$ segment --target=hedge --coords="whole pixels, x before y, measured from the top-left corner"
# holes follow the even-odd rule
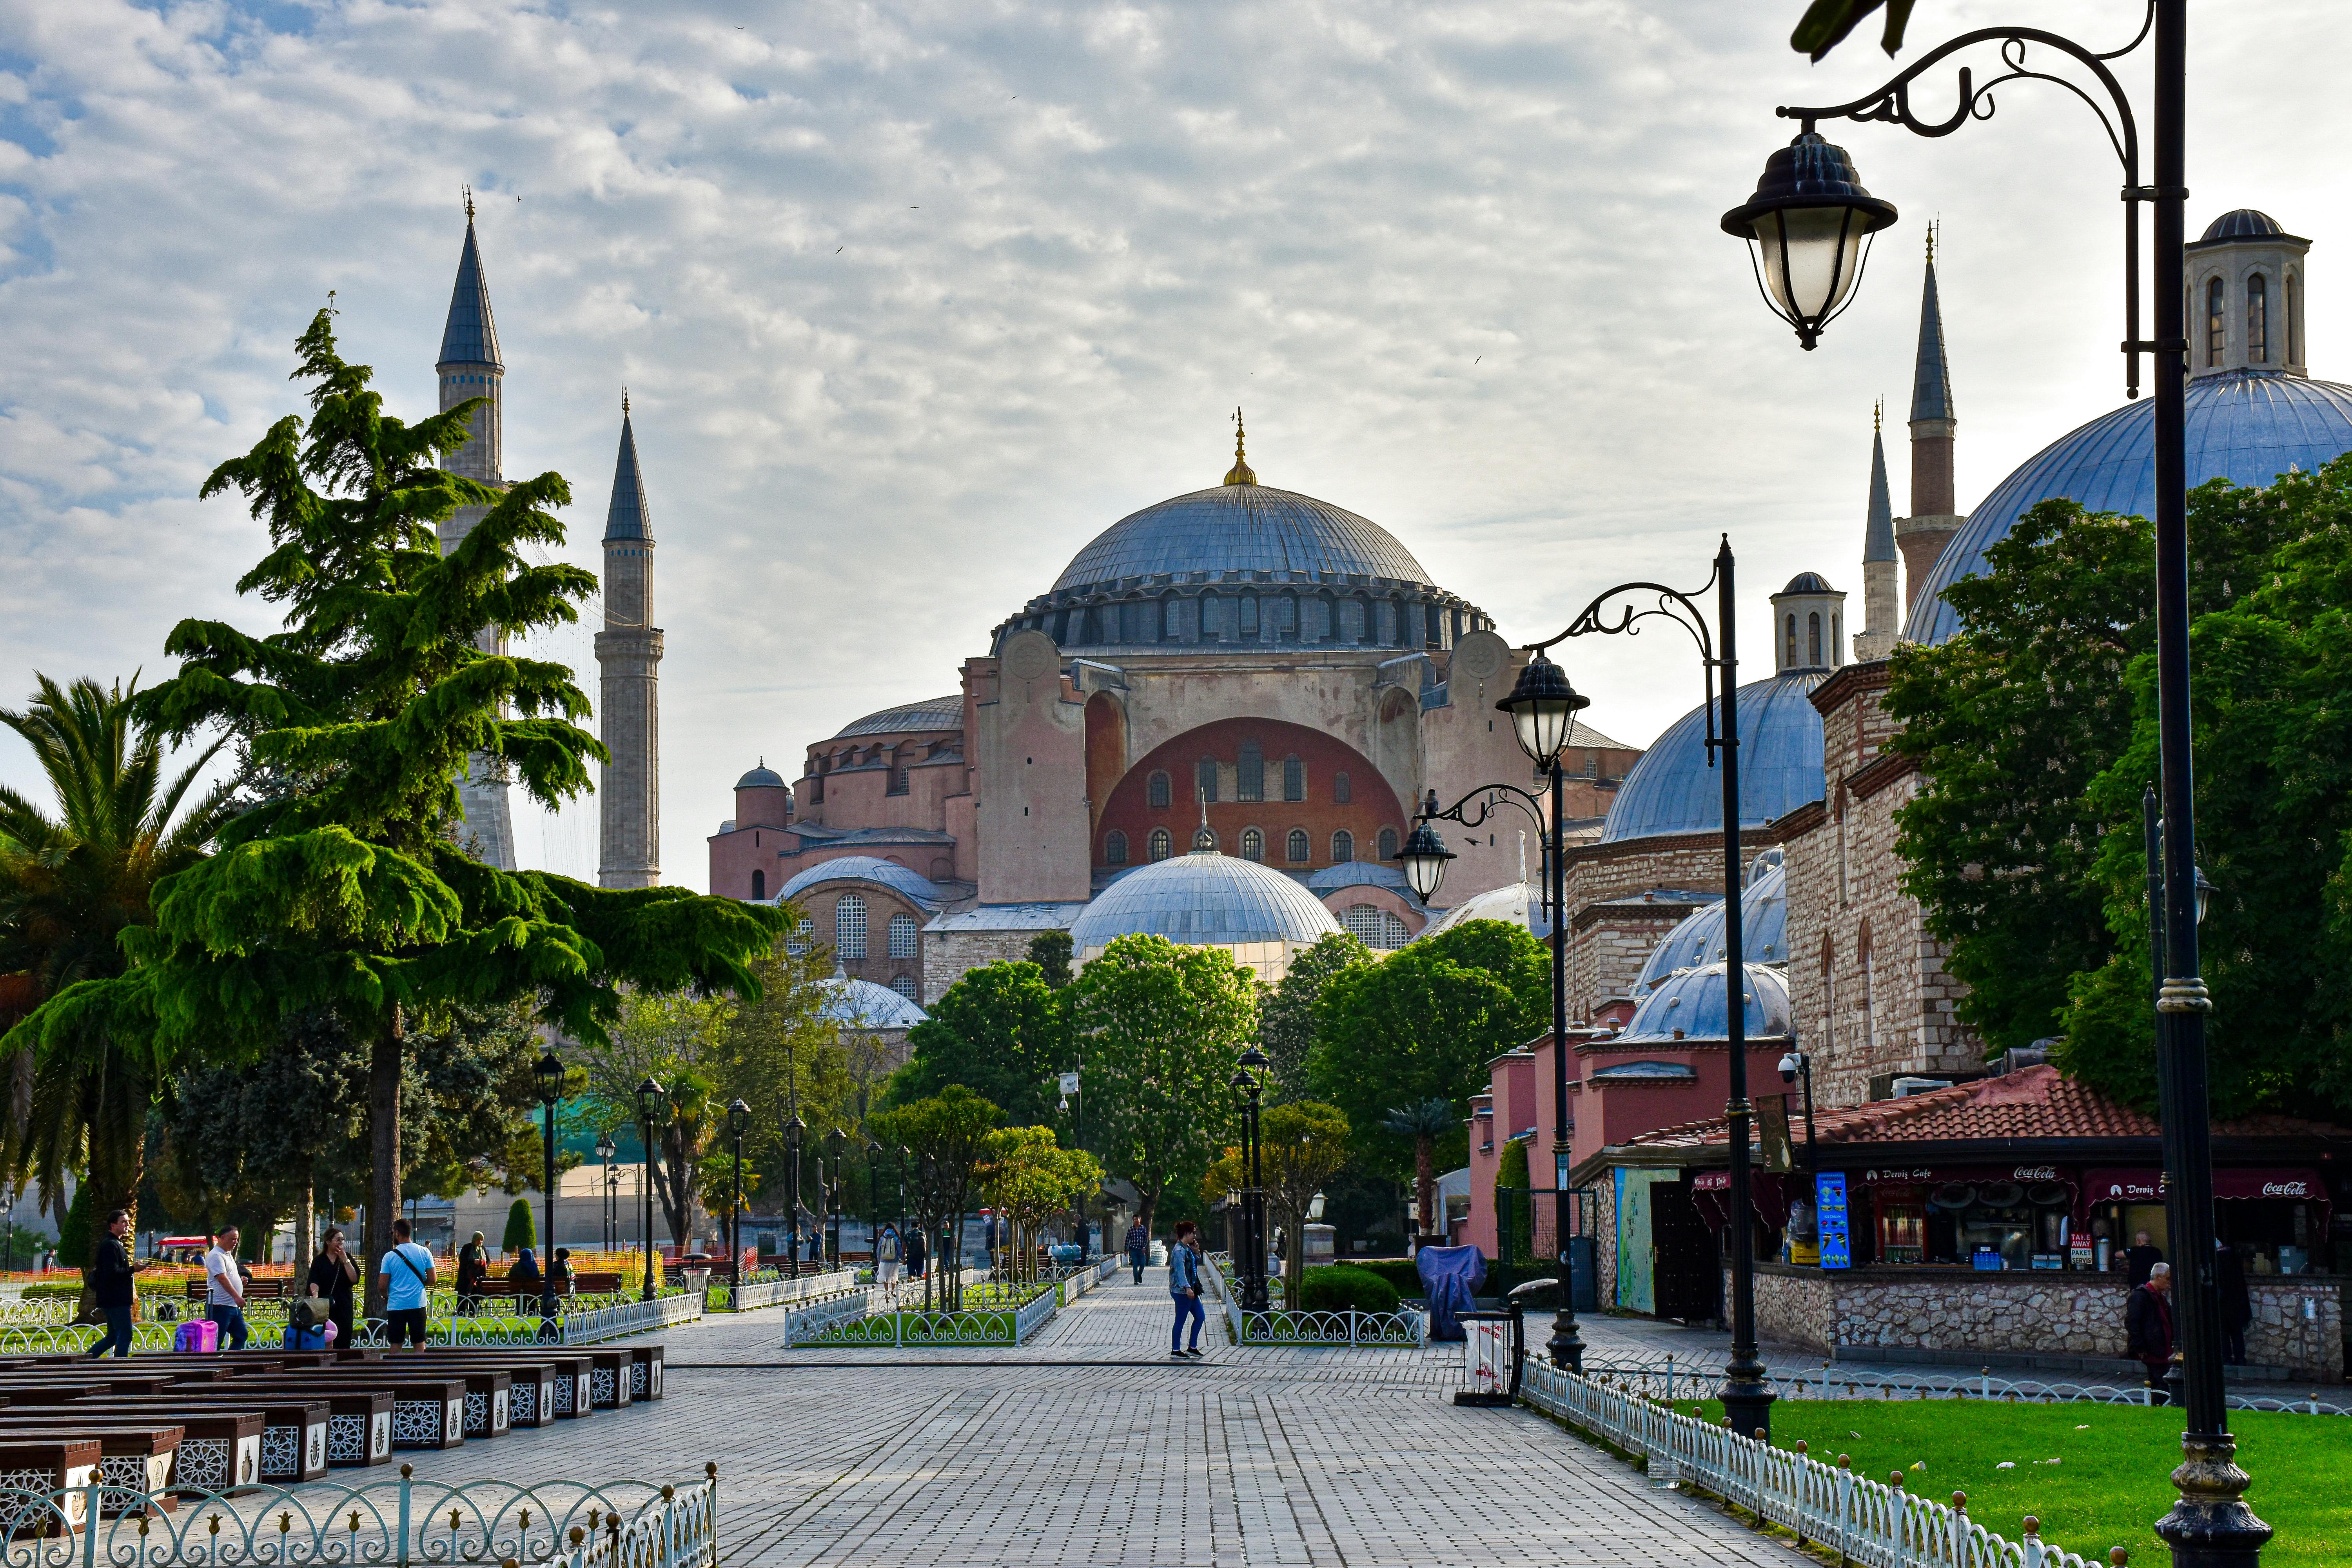
[[[1383,1274],[1355,1265],[1336,1264],[1307,1268],[1304,1274],[1298,1306],[1309,1311],[1355,1310],[1374,1313],[1392,1313],[1398,1310],[1401,1293]]]

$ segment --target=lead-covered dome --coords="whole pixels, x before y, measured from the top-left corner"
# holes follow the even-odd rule
[[[2008,534],[2019,517],[2044,499],[2071,498],[2091,510],[2152,516],[2155,505],[2152,401],[2142,398],[2073,430],[2021,466],[1990,492],[1946,546],[1917,595],[1904,634],[1909,640],[1937,645],[1958,632],[1959,617],[1941,595],[1953,582],[1987,572],[1985,551]],[[2246,487],[2266,486],[2290,468],[2313,469],[2352,448],[2352,386],[2273,372],[2242,371],[2200,375],[2189,382],[2185,394],[2185,465],[2190,488],[2218,477]]]
[[[1822,721],[1808,696],[1832,672],[1811,668],[1743,685],[1738,690],[1738,717],[1740,745],[1741,826],[1759,826],[1824,795]],[[1696,707],[1662,734],[1628,773],[1609,809],[1601,837],[1603,842],[1721,830],[1721,774],[1707,764],[1706,710]]]
[[[1097,953],[1119,935],[1151,934],[1185,945],[1236,947],[1275,943],[1301,948],[1341,929],[1326,907],[1298,881],[1257,863],[1209,851],[1195,852],[1145,865],[1118,878],[1087,905],[1070,928],[1074,952],[1082,958]]]
[[[1720,961],[1671,977],[1643,999],[1624,1030],[1612,1043],[1682,1040],[1720,1040],[1728,1038],[1726,965]],[[1777,969],[1752,963],[1744,966],[1747,984],[1743,995],[1743,1032],[1748,1041],[1790,1035],[1793,1027],[1786,979]]]
[[[1786,878],[1781,851],[1776,847],[1759,854],[1741,899],[1743,955],[1750,964],[1785,965],[1788,960],[1786,927]],[[1654,950],[1634,986],[1637,997],[1682,971],[1711,963],[1719,966],[1726,954],[1724,903],[1719,898],[1677,925]]]
[[[1114,524],[1078,552],[1053,586],[1057,593],[1135,577],[1239,571],[1276,574],[1276,580],[1289,581],[1292,574],[1355,575],[1427,586],[1430,576],[1404,546],[1381,525],[1336,505],[1297,493],[1252,484],[1223,485],[1172,498],[1130,514]]]

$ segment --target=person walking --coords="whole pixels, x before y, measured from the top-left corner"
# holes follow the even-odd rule
[[[99,1241],[93,1281],[96,1302],[105,1320],[106,1332],[87,1353],[93,1359],[106,1355],[110,1350],[117,1358],[128,1357],[132,1347],[135,1293],[134,1275],[147,1266],[131,1262],[125,1243],[131,1226],[129,1211],[118,1208],[110,1215],[106,1234]]]
[[[2155,1267],[2163,1260],[2163,1251],[2153,1246],[2148,1231],[2141,1230],[2134,1233],[2132,1247],[2126,1250],[2127,1285],[2135,1289],[2146,1283]]]
[[[1203,1359],[1199,1342],[1206,1316],[1202,1302],[1201,1256],[1196,1245],[1197,1229],[1192,1221],[1178,1221],[1169,1252],[1169,1287],[1175,1311],[1171,1332],[1171,1359]],[[1189,1319],[1191,1326],[1191,1348],[1184,1346],[1184,1329]]]
[[[377,1286],[383,1290],[386,1306],[387,1347],[396,1350],[405,1342],[420,1352],[425,1345],[430,1290],[435,1281],[435,1261],[431,1253],[413,1241],[413,1227],[405,1217],[393,1221],[393,1247],[381,1258],[377,1272]]]
[[[336,1349],[351,1348],[353,1343],[354,1288],[361,1279],[360,1266],[350,1255],[342,1228],[331,1226],[325,1234],[320,1251],[310,1268],[307,1284],[308,1294],[327,1302],[329,1320],[334,1330],[331,1344]]]
[[[457,1259],[455,1283],[459,1314],[470,1316],[478,1311],[483,1283],[488,1273],[485,1233],[476,1229],[467,1244],[461,1247]]]
[[[883,1288],[887,1300],[895,1305],[898,1300],[902,1248],[897,1227],[886,1225],[877,1241],[876,1251],[877,1281]]]
[[[924,1277],[928,1264],[928,1250],[922,1228],[919,1226],[906,1237],[905,1246],[908,1277],[911,1279]]]
[[[2252,1319],[2250,1293],[2242,1264],[2235,1250],[2216,1238],[2216,1283],[2224,1336],[2224,1361],[2229,1365],[2246,1365],[2245,1332]]]
[[[235,1225],[227,1225],[215,1233],[215,1245],[203,1255],[207,1280],[207,1318],[220,1327],[220,1350],[242,1350],[250,1335],[242,1310],[245,1300],[245,1282],[236,1254],[240,1233]]]
[[[2164,1388],[2170,1368],[2174,1342],[2173,1317],[2168,1297],[2171,1284],[2169,1265],[2160,1262],[2154,1264],[2147,1280],[2129,1292],[2126,1307],[2126,1353],[2140,1361],[2146,1369],[2147,1387],[2155,1391],[2157,1403],[2169,1402]]]
[[[1141,1285],[1148,1257],[1150,1233],[1139,1215],[1126,1233],[1125,1247],[1128,1260],[1133,1271],[1133,1283],[1138,1286]]]

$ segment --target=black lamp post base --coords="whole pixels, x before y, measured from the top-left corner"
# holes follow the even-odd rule
[[[1573,1373],[1580,1373],[1582,1354],[1585,1349],[1577,1321],[1570,1309],[1564,1306],[1555,1316],[1552,1332],[1545,1346],[1553,1364]]]
[[[2191,1434],[2183,1436],[2184,1461],[2171,1475],[2179,1495],[2171,1511],[2153,1526],[2157,1534],[2170,1545],[2175,1568],[2256,1568],[2262,1547],[2273,1537],[2273,1530],[2256,1516],[2242,1497],[2251,1479],[2234,1463],[2235,1441],[2230,1435]]]
[[[1771,1407],[1777,1396],[1767,1384],[1751,1381],[1727,1381],[1718,1394],[1734,1434],[1745,1437],[1769,1436]]]

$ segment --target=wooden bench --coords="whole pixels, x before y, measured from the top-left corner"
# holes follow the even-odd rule
[[[13,1435],[0,1440],[0,1475],[7,1478],[11,1489],[34,1492],[66,1492],[56,1505],[0,1500],[0,1539],[58,1535],[80,1531],[87,1525],[85,1488],[99,1477],[102,1461],[101,1444],[95,1438],[17,1437]]]
[[[101,1515],[117,1515],[132,1507],[125,1493],[164,1495],[173,1458],[186,1429],[181,1425],[125,1415],[109,1423],[80,1418],[65,1423],[47,1412],[0,1411],[0,1441],[53,1436],[65,1428],[75,1440],[95,1436],[100,1445],[100,1480],[110,1489],[101,1498]],[[176,1499],[163,1495],[160,1507],[166,1511],[176,1510]]]

